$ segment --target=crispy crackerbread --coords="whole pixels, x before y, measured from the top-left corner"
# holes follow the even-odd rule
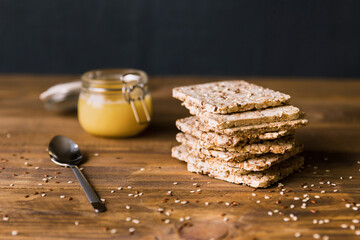
[[[180,145],[172,148],[172,156],[180,160],[190,163],[194,163],[200,161],[205,163],[209,168],[214,169],[225,171],[231,171],[237,174],[247,174],[252,171],[254,172],[263,171],[269,168],[274,165],[286,160],[294,156],[302,151],[303,147],[301,146],[297,146],[291,150],[288,151],[283,154],[265,154],[256,158],[248,159],[244,161],[240,162],[228,162],[224,161],[214,158],[207,157],[201,158],[197,155],[196,151],[192,151],[184,145]]]
[[[272,140],[280,138],[286,136],[292,137],[294,135],[294,131],[281,131],[277,132],[272,132],[260,134],[244,135],[246,136],[239,135],[231,136],[223,135],[211,132],[195,136],[194,137],[198,138],[198,144],[206,149],[211,149],[225,151],[238,151],[238,148],[244,147],[244,145],[261,142],[268,140]],[[183,132],[176,135],[177,141],[181,142]],[[186,134],[189,135],[191,134]]]
[[[283,131],[294,130],[298,128],[306,126],[308,123],[308,119],[301,118],[301,119],[279,122],[263,123],[255,125],[243,126],[218,130],[214,132],[218,134],[231,136],[236,135],[240,135],[244,136],[248,135],[261,134],[268,132],[274,132]],[[207,125],[202,123],[195,115],[194,116],[184,118],[176,120],[176,124],[177,128],[181,131],[198,137],[209,132],[213,132]]]
[[[274,107],[261,110],[257,110],[231,114],[223,115],[207,112],[200,109],[191,105],[183,103],[184,106],[189,109],[191,114],[196,115],[203,124],[207,125],[208,128],[213,131],[230,128],[244,126],[275,122],[288,121],[297,119],[302,116],[302,114],[299,108],[289,105]]]
[[[304,163],[304,158],[300,156],[296,156],[296,157],[280,163],[264,171],[260,172],[252,172],[246,175],[242,175],[236,174],[230,171],[225,171],[214,169],[210,169],[207,165],[202,162],[188,163],[187,166],[188,171],[207,175],[214,178],[237,184],[241,184],[249,186],[255,188],[266,188],[288,176],[302,167]]]
[[[242,112],[254,109],[262,109],[275,106],[279,106],[288,103],[290,99],[289,95],[240,80],[233,80],[231,81],[224,81],[178,87],[173,89],[173,97],[182,101],[187,104],[198,108],[208,112],[220,114],[226,114],[238,112]]]
[[[191,153],[197,152],[193,155],[203,158],[207,157],[212,158],[216,158],[223,161],[235,161],[239,162],[250,158],[254,158],[260,155],[268,153],[283,154],[287,151],[292,150],[295,146],[295,141],[294,137],[282,138],[270,141],[265,141],[258,143],[247,144],[243,146],[231,149],[231,151],[226,150],[224,151],[212,149],[206,149],[202,147],[197,138],[191,135],[185,134],[178,134],[177,141],[182,144],[187,146]]]
[[[215,166],[211,166],[205,162],[201,161],[192,161],[191,159],[187,163],[187,168],[189,172],[193,172],[207,175],[214,178],[237,184],[241,184],[250,186],[256,188],[264,188],[268,187],[286,177],[292,173],[298,170],[303,166],[304,162],[304,158],[300,156],[296,156],[292,158],[275,165],[270,168],[263,171],[257,172],[251,172],[247,174],[238,174],[235,168],[229,166],[226,170],[222,169],[219,169]],[[173,157],[177,158],[181,158],[182,152],[173,152]]]

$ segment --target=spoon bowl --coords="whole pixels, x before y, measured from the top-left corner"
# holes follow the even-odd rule
[[[83,159],[83,155],[82,155],[78,145],[70,139],[66,137],[61,135],[56,135],[58,136],[53,137],[49,144],[48,150],[50,157],[51,161],[58,165],[68,167],[72,169],[81,185],[88,199],[96,212],[102,212],[106,211],[106,208],[85,177],[77,166],[81,161]]]
[[[73,141],[65,136],[60,135],[56,135],[58,136],[53,137],[49,144],[49,154],[53,162],[59,165],[64,166],[76,165],[80,163],[83,157],[81,153],[78,145]]]

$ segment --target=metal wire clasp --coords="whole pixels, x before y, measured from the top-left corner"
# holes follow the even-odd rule
[[[124,94],[124,99],[130,104],[136,120],[138,124],[146,124],[150,122],[151,118],[147,107],[144,99],[145,97],[145,87],[143,83],[139,83],[135,85],[132,85],[128,86],[126,82],[122,89],[123,96]],[[146,121],[141,121],[137,110],[135,105],[135,101],[136,101],[138,100],[140,101],[146,117]],[[138,91],[137,93],[134,92]],[[135,93],[136,94],[133,94],[131,93]]]

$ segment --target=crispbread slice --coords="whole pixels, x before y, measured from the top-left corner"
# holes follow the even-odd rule
[[[188,171],[207,175],[214,178],[237,184],[241,184],[249,186],[255,188],[266,188],[288,176],[302,167],[304,163],[304,158],[300,156],[297,156],[293,158],[275,165],[272,167],[262,172],[252,172],[248,174],[244,175],[240,175],[232,172],[228,172],[220,171],[216,169],[212,169],[207,166],[202,162],[188,163],[187,166]]]
[[[291,130],[306,126],[308,123],[308,119],[300,118],[302,119],[290,120],[291,121],[278,122],[264,123],[256,125],[244,126],[225,129],[220,130],[216,130],[216,133],[224,135],[230,135],[228,136],[239,135],[247,135],[260,134],[268,132],[284,131]],[[204,124],[195,116],[179,119],[175,122],[177,127],[180,131],[202,138],[200,136],[205,133],[211,131],[206,124]]]
[[[172,148],[172,156],[180,160],[185,161],[189,163],[195,163],[199,161],[204,162],[208,168],[215,169],[219,171],[231,171],[237,174],[246,174],[253,171],[255,172],[262,171],[266,170],[272,166],[292,157],[302,151],[303,147],[301,146],[297,146],[291,150],[288,151],[284,154],[266,154],[261,156],[257,158],[250,159],[240,162],[228,162],[219,160],[215,158],[208,158],[210,157],[201,158],[196,155],[196,151],[191,151],[184,145],[180,145]]]
[[[246,136],[238,135],[232,136],[222,135],[212,132],[204,133],[200,135],[195,136],[198,140],[198,144],[205,149],[209,149],[225,151],[240,151],[239,148],[241,149],[244,145],[261,142],[261,141],[272,140],[280,138],[286,136],[290,136],[294,134],[294,131],[280,131],[278,132],[271,132],[262,134],[244,135]],[[183,137],[182,134],[184,133],[178,133],[176,136],[176,140],[180,142]]]
[[[191,135],[187,134],[178,134],[177,141],[187,146],[192,154],[201,158],[206,158],[204,157],[212,158],[216,158],[223,161],[236,161],[240,162],[250,158],[254,158],[266,153],[283,154],[287,151],[292,150],[295,146],[295,138],[283,138],[271,141],[266,141],[259,143],[248,144],[240,147],[236,147],[236,151],[222,151],[210,149],[206,149],[202,147],[199,143],[197,138]],[[193,153],[196,152],[196,154]]]
[[[282,105],[289,102],[290,96],[286,94],[243,81],[244,80],[235,80],[231,81],[224,81],[209,83],[178,87],[173,89],[173,97],[178,99],[188,104],[208,112],[223,114],[246,111],[254,109],[263,109],[269,107]]]
[[[289,105],[282,106],[264,109],[231,114],[223,115],[207,112],[186,103],[183,103],[184,106],[189,109],[191,114],[198,116],[199,120],[206,125],[209,129],[215,131],[230,128],[244,126],[261,124],[265,123],[287,121],[298,119],[302,114],[299,108]]]

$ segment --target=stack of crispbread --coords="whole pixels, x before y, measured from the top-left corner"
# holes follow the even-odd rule
[[[294,135],[295,129],[305,126],[308,122],[301,111],[296,107],[289,105],[290,96],[285,94],[240,80],[209,83],[173,88],[173,97],[182,101],[184,106],[188,109],[193,116],[177,120],[176,125],[181,132],[177,134],[176,139],[181,145],[172,148],[172,156],[187,163],[188,171],[205,174],[215,178],[238,184],[243,184],[258,188],[267,187],[296,171],[303,165],[304,159],[296,155],[301,152],[304,147],[295,144]]]

